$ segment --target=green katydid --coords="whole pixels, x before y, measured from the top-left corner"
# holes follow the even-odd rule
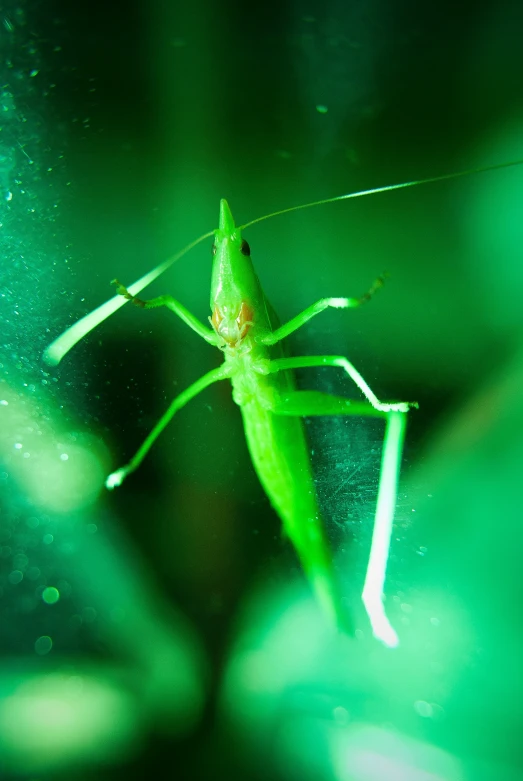
[[[205,234],[127,288],[117,282],[117,295],[70,327],[45,350],[44,359],[53,366],[81,339],[129,300],[146,310],[166,306],[208,343],[224,351],[224,361],[221,366],[208,372],[176,397],[129,463],[109,475],[105,485],[110,489],[120,485],[126,477],[138,467],[153,444],[178,410],[210,385],[221,380],[231,379],[234,400],[241,408],[248,446],[256,472],[293,545],[318,600],[325,612],[338,627],[347,629],[350,623],[342,605],[333,571],[332,560],[319,511],[307,445],[301,418],[309,416],[350,415],[381,417],[386,422],[372,542],[362,596],[374,636],[390,648],[398,645],[398,636],[385,613],[383,592],[396,499],[407,412],[416,402],[381,402],[352,364],[343,356],[316,356],[288,357],[281,341],[328,307],[343,309],[358,307],[369,299],[383,281],[378,279],[366,294],[358,298],[325,298],[318,301],[283,325],[279,322],[262,289],[251,260],[249,246],[243,237],[243,231],[255,223],[289,212],[341,200],[453,178],[481,171],[493,170],[522,163],[518,161],[489,167],[347,194],[282,210],[236,227],[226,200],[220,202],[219,228]],[[214,238],[209,329],[172,296],[161,296],[145,302],[136,295],[197,244],[210,237]],[[321,392],[296,390],[293,369],[319,366],[341,367],[358,387],[365,400],[355,401]]]

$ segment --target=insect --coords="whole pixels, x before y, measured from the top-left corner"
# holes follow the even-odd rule
[[[359,298],[322,298],[281,326],[264,292],[253,265],[250,248],[243,236],[244,230],[256,223],[288,212],[332,202],[466,175],[481,170],[490,170],[518,164],[513,162],[490,167],[348,194],[282,210],[237,227],[226,200],[220,202],[219,228],[205,234],[127,288],[115,279],[117,295],[70,327],[45,350],[44,359],[53,366],[82,338],[129,300],[145,310],[165,306],[208,343],[224,352],[224,363],[201,377],[177,396],[130,461],[109,475],[106,481],[108,490],[117,487],[139,466],[153,444],[177,412],[212,383],[231,380],[234,401],[240,406],[248,446],[256,472],[293,545],[319,603],[335,625],[350,632],[353,628],[341,600],[333,571],[332,558],[320,516],[302,418],[309,416],[350,415],[380,417],[385,423],[380,475],[371,547],[362,596],[374,636],[390,648],[398,645],[398,636],[384,610],[383,592],[397,492],[397,488],[408,409],[418,406],[415,402],[381,402],[346,356],[332,355],[290,357],[284,347],[283,340],[327,308],[343,309],[356,308],[367,302],[384,281],[380,278]],[[165,295],[147,301],[137,298],[138,293],[196,245],[212,237],[213,258],[209,325],[202,323],[171,295]],[[297,390],[293,374],[293,369],[327,366],[340,368],[360,391],[361,400],[354,400],[317,391]]]

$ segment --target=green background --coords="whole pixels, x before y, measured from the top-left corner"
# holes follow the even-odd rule
[[[359,296],[384,269],[391,274],[384,289],[361,311],[324,313],[290,340],[295,354],[347,354],[381,398],[417,399],[421,409],[412,413],[386,593],[402,646],[392,653],[374,642],[358,605],[375,498],[381,430],[366,422],[318,421],[308,424],[320,498],[333,545],[339,550],[339,576],[360,628],[357,643],[332,638],[310,604],[298,568],[249,462],[239,415],[226,386],[211,388],[178,415],[139,471],[114,495],[102,490],[103,476],[129,458],[174,395],[222,359],[168,312],[145,313],[127,306],[77,347],[56,370],[43,367],[41,352],[64,328],[109,297],[113,277],[127,284],[217,223],[219,198],[226,197],[239,224],[287,206],[363,189],[522,158],[523,11],[520,3],[310,2],[250,4],[226,2],[42,3],[4,3],[0,30],[1,110],[0,124],[2,371],[1,484],[0,770],[8,777],[143,778],[166,766],[181,777],[379,779],[384,778],[517,779],[521,772],[521,501],[523,222],[521,212],[522,172],[519,167],[323,207],[276,218],[245,232],[262,284],[283,320],[323,296]],[[172,293],[203,320],[208,316],[211,252],[205,242],[153,285],[148,294]],[[352,395],[356,391],[333,370],[300,373],[300,385]]]

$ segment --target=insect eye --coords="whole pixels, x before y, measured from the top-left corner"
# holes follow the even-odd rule
[[[246,240],[242,240],[242,242],[240,248],[241,253],[245,256],[250,256],[251,253],[249,245]]]
[[[212,255],[215,256],[217,251],[217,248],[215,243],[213,241],[212,248]]]

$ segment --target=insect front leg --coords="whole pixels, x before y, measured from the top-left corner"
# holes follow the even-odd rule
[[[121,485],[123,481],[129,474],[137,469],[158,437],[172,419],[175,413],[208,386],[220,380],[230,378],[228,366],[223,365],[213,370],[204,375],[176,397],[129,463],[109,475],[106,481],[106,488],[112,489]]]
[[[174,313],[195,332],[209,343],[215,346],[218,346],[218,340],[213,330],[208,328],[180,302],[170,295],[165,295],[157,297],[153,299],[143,300],[131,294],[127,288],[116,279],[111,282],[117,286],[117,294],[132,302],[136,306],[143,309],[154,309],[164,306]]]
[[[399,639],[386,614],[383,601],[383,594],[397,495],[397,490],[406,426],[406,413],[399,411],[381,411],[370,405],[362,402],[352,402],[345,398],[314,391],[293,391],[281,398],[271,411],[276,415],[309,416],[352,415],[378,417],[383,417],[386,422],[377,499],[371,546],[362,595],[362,599],[375,637],[389,647],[396,647],[399,643]]]
[[[385,275],[380,276],[382,277],[377,278],[368,291],[359,298],[350,298],[338,297],[322,298],[304,310],[299,314],[283,325],[278,328],[274,331],[259,338],[260,343],[268,346],[273,345],[285,338],[298,329],[314,317],[329,308],[356,308],[369,301],[376,291],[383,286],[385,279]]]

